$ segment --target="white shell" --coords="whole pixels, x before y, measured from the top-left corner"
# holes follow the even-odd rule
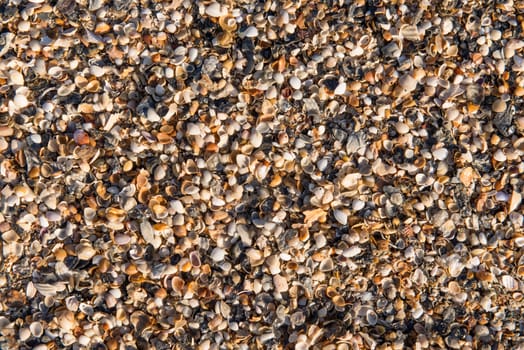
[[[18,333],[19,339],[20,341],[24,342],[30,338],[31,337],[31,333],[29,329],[26,327],[22,328],[20,328]]]
[[[90,244],[86,242],[82,242],[75,248],[77,255],[78,259],[87,261],[91,259],[96,253],[96,251]]]
[[[16,94],[13,100],[14,103],[17,108],[24,108],[28,106],[29,104],[29,102],[25,95],[20,94]]]
[[[202,134],[201,133],[200,128],[197,124],[193,123],[188,123],[187,125],[187,129],[188,135],[194,136]]]
[[[211,259],[216,262],[219,262],[224,260],[226,253],[227,252],[223,249],[217,247],[213,249],[210,255]]]
[[[256,37],[259,35],[257,27],[251,26],[247,28],[243,33],[244,36],[250,38]]]
[[[206,7],[205,12],[208,16],[214,17],[218,17],[222,16],[222,13],[220,4],[216,2],[214,2],[212,3]]]
[[[402,122],[398,122],[395,126],[396,130],[399,134],[407,134],[410,130],[408,125]]]
[[[301,82],[299,78],[295,76],[294,76],[289,79],[289,83],[292,88],[296,90],[300,89],[301,86]]]
[[[146,243],[150,243],[156,249],[160,247],[162,241],[161,238],[156,235],[152,226],[149,221],[143,221],[140,225],[140,229],[142,236],[146,242]]]
[[[359,173],[351,173],[353,174],[348,174],[342,179],[341,184],[343,187],[348,188],[353,188],[357,186],[358,184],[358,180],[363,176]]]
[[[34,286],[38,292],[44,296],[54,296],[59,292],[65,290],[66,286],[65,282],[62,282],[53,284],[43,283],[34,283]]]
[[[364,208],[365,206],[365,202],[357,199],[352,202],[352,208],[354,211],[358,211]]]
[[[451,277],[457,277],[460,275],[464,268],[464,264],[462,263],[458,257],[456,257],[450,260],[448,267],[448,271]]]
[[[31,323],[29,328],[30,328],[31,333],[34,337],[38,337],[42,336],[43,332],[43,328],[41,323],[36,321]]]
[[[347,86],[345,82],[343,82],[339,84],[338,85],[335,89],[334,92],[335,95],[342,95],[344,94],[346,90],[346,86]]]
[[[514,291],[518,290],[519,284],[518,286],[518,282],[516,279],[509,275],[506,275],[502,277],[502,279],[501,284],[507,289],[510,291]]]
[[[447,149],[445,148],[438,148],[440,149],[435,149],[432,153],[434,158],[437,160],[442,160],[446,159],[449,153]]]
[[[24,85],[24,79],[23,75],[19,72],[15,70],[11,70],[9,73],[9,80],[10,84],[15,85]]]
[[[255,130],[254,129],[250,136],[250,142],[254,148],[256,148],[260,147],[263,141],[263,137],[261,133],[259,131]]]
[[[362,251],[360,247],[355,245],[352,246],[348,248],[343,251],[342,255],[347,258],[351,258],[359,255],[361,252]]]
[[[341,225],[345,225],[347,224],[348,214],[343,210],[336,209],[333,213],[335,218]]]

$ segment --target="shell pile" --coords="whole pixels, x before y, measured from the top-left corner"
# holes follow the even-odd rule
[[[294,349],[299,350],[402,349],[524,349],[524,242],[522,194],[524,190],[524,2],[515,0],[328,0],[324,1],[286,0],[3,0],[0,11],[0,349],[84,349],[107,350],[156,349]]]

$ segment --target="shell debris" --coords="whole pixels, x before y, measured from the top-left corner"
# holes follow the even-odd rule
[[[524,346],[524,212],[524,6],[521,1],[404,0],[260,1],[190,0],[152,1],[108,0],[16,0],[2,7],[0,42],[0,349],[309,349],[314,350],[385,349],[518,349]]]

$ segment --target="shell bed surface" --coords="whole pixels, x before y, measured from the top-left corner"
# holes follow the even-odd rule
[[[524,190],[524,2],[516,0],[334,0],[330,1],[240,0],[2,0],[0,12],[0,350],[266,349],[315,350],[390,349],[524,349],[524,242],[522,194]]]

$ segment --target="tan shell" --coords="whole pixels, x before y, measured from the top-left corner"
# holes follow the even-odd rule
[[[496,99],[492,106],[492,111],[497,113],[501,113],[505,111],[507,107],[507,106],[506,102],[500,99]]]
[[[236,21],[235,18],[229,15],[224,15],[226,16],[221,16],[219,19],[219,24],[222,29],[227,32],[232,32],[236,31],[238,26]]]

